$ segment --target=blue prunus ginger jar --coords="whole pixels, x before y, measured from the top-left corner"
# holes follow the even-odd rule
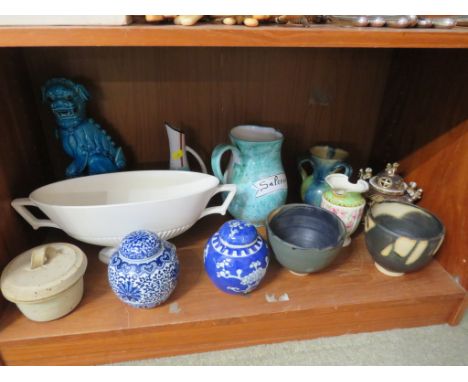
[[[214,284],[220,289],[225,292],[233,294],[245,294],[254,290],[265,276],[269,262],[269,250],[267,244],[258,233],[254,225],[241,220],[230,220],[222,225],[220,229],[209,239],[205,247],[204,254],[204,264],[206,272]]]
[[[152,308],[165,302],[176,287],[179,274],[179,263],[176,253],[176,247],[172,244],[159,238],[155,233],[145,230],[137,230],[124,237],[115,253],[111,257],[108,268],[108,278],[111,288],[120,300],[135,308]]]

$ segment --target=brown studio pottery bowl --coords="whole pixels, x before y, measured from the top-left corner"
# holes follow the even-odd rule
[[[320,207],[307,204],[287,204],[269,213],[266,224],[268,240],[278,262],[295,275],[305,275],[309,273],[321,271],[332,263],[338,255],[346,237],[346,229],[341,219],[332,213]]]
[[[365,239],[367,247],[375,262],[377,269],[388,276],[400,276],[405,273],[419,270],[428,264],[438,250],[443,241],[445,233],[444,225],[434,214],[423,208],[409,203],[396,201],[387,201],[373,204],[365,217]]]

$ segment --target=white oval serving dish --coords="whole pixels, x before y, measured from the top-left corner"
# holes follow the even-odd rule
[[[12,201],[13,208],[35,229],[42,227],[53,227],[61,229],[70,236],[82,242],[103,246],[117,246],[123,237],[134,230],[145,229],[155,232],[165,241],[186,231],[202,217],[211,214],[225,214],[228,207],[236,192],[236,186],[232,184],[219,185],[218,179],[211,175],[191,171],[149,170],[112,173],[75,178],[50,184],[37,189],[31,193],[29,198],[16,199]],[[224,202],[221,206],[205,208],[210,199],[219,192],[228,192]],[[37,219],[25,206],[37,206],[49,219]]]

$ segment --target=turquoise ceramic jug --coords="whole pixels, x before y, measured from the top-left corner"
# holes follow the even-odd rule
[[[352,167],[343,161],[348,157],[348,152],[342,149],[328,146],[315,146],[309,149],[309,155],[303,158],[298,161],[298,168],[302,178],[301,194],[302,200],[306,203],[320,207],[323,193],[329,187],[325,181],[327,175],[338,172],[342,172],[349,177],[352,175]],[[303,166],[307,163],[313,168],[312,174],[308,174]]]
[[[223,183],[231,183],[237,185],[237,192],[227,211],[237,219],[247,221],[258,226],[263,225],[266,218],[270,212],[285,203],[287,195],[287,181],[281,159],[281,148],[283,140],[283,134],[274,128],[252,125],[240,125],[230,130],[230,140],[232,144],[221,144],[215,147],[212,154],[211,163],[214,175]],[[226,172],[222,172],[220,163],[222,155],[229,150],[233,151]]]

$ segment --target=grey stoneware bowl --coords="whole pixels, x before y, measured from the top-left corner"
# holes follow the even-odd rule
[[[307,204],[287,204],[269,213],[266,223],[267,233],[271,248],[280,264],[296,275],[304,275],[322,270],[331,264],[338,255],[346,237],[346,229],[342,221],[334,214],[322,208]]]
[[[400,276],[405,273],[419,270],[430,262],[442,244],[445,234],[445,228],[440,219],[426,209],[409,203],[396,201],[385,201],[373,205],[369,209],[365,219],[365,239],[368,250],[373,258],[377,269],[388,276]]]

